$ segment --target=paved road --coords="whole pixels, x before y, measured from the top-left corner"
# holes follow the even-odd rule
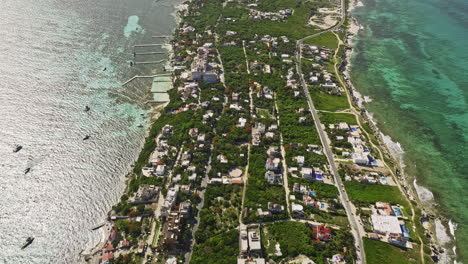
[[[296,47],[297,53],[296,67],[309,107],[311,113],[327,157],[335,183],[339,191],[341,203],[342,203],[347,214],[355,241],[358,256],[357,263],[365,264],[366,263],[362,239],[363,234],[360,230],[358,222],[352,210],[352,205],[345,190],[335,164],[333,154],[326,139],[326,135],[324,131],[311,97],[301,69],[301,57],[302,59],[301,48],[304,40],[315,37],[328,32],[332,31],[341,27],[345,20],[346,13],[344,0],[341,0],[341,19],[337,25],[327,30],[306,37],[297,41]]]

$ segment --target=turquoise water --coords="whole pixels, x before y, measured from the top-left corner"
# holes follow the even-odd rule
[[[394,141],[400,142],[404,150],[405,172],[417,178],[419,184],[426,187],[433,192],[435,201],[442,206],[436,208],[457,224],[456,241],[458,259],[468,264],[468,97],[468,1],[460,0],[418,0],[408,1],[386,0],[365,0],[363,7],[356,8],[352,13],[364,27],[358,35],[352,69],[353,82],[359,91],[373,99],[368,106],[385,134],[390,135]]]

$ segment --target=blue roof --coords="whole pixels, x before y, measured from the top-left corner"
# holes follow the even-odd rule
[[[352,131],[357,131],[357,128],[351,128]]]
[[[318,179],[322,179],[322,175],[320,174],[316,174],[316,178]]]

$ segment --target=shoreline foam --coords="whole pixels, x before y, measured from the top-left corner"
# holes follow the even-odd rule
[[[424,213],[428,211],[437,216],[442,216],[435,219],[434,224],[429,230],[433,230],[437,237],[432,236],[430,247],[434,243],[444,250],[438,255],[439,259],[439,263],[456,263],[456,246],[449,247],[456,239],[455,231],[457,224],[445,216],[435,212],[434,208],[428,206],[428,202],[436,203],[436,207],[440,205],[435,201],[433,193],[425,187],[417,184],[417,179],[404,173],[405,164],[404,163],[404,150],[399,142],[393,141],[391,137],[381,132],[378,127],[378,122],[371,113],[366,110],[367,116],[381,137],[383,143],[393,158],[397,161],[401,171],[402,181],[411,187],[410,180],[413,179],[413,188],[419,201],[415,200],[422,208]],[[354,46],[356,43],[356,38],[359,32],[364,27],[353,17],[351,13],[355,8],[365,6],[360,0],[351,0],[349,4],[348,15],[350,22],[348,27],[348,31],[352,36],[346,39],[346,43],[353,48],[345,52],[346,67],[343,73],[347,79],[346,81],[350,88],[353,101],[361,108],[365,108],[366,103],[373,102],[370,97],[362,95],[354,86],[351,79],[352,57],[354,53]],[[448,252],[449,250],[453,252],[450,255]]]

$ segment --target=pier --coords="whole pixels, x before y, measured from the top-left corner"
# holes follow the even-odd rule
[[[144,64],[156,64],[161,63],[166,61],[168,60],[157,60],[159,61],[154,61],[138,62],[134,62],[135,65]]]
[[[159,54],[166,54],[166,52],[142,52],[140,53],[134,53],[134,55],[144,55]]]
[[[147,47],[160,46],[167,45],[165,44],[141,44],[137,45],[134,45],[134,48],[141,47]]]
[[[124,86],[129,83],[135,79],[140,78],[153,78],[161,76],[169,76],[173,75],[170,73],[166,73],[168,74],[160,74],[145,76],[140,75],[136,75],[131,78],[122,84],[122,86]]]
[[[168,35],[154,35],[156,36],[152,36],[152,38],[166,38],[170,36]]]

